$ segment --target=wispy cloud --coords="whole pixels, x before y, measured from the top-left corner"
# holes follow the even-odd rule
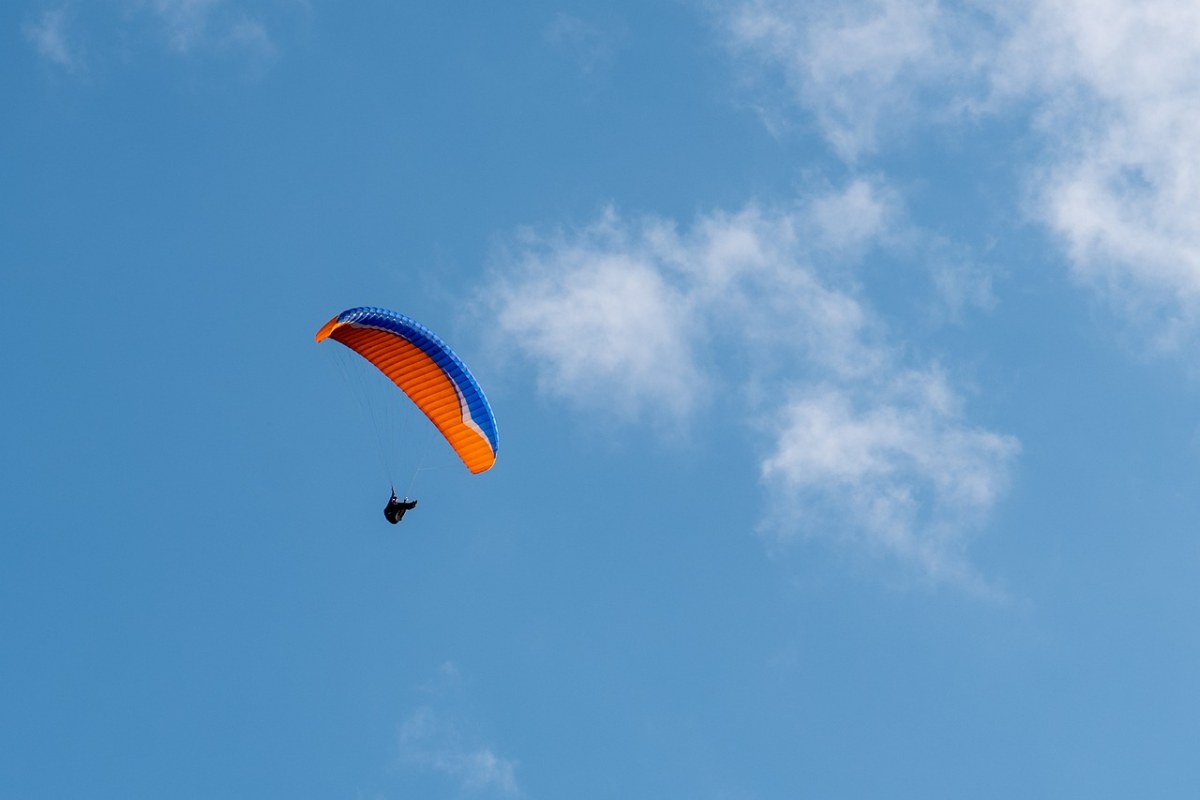
[[[893,194],[880,184],[861,180],[781,209],[755,207],[701,215],[687,229],[657,217],[628,221],[611,209],[589,227],[539,236],[525,231],[492,286],[497,322],[535,368],[544,391],[588,411],[615,409],[627,420],[647,419],[686,426],[715,386],[743,400],[744,421],[756,422],[773,442],[762,458],[761,475],[774,501],[763,528],[778,542],[808,536],[831,538],[887,555],[937,582],[977,583],[964,554],[966,540],[1000,496],[1017,445],[1013,439],[971,427],[946,374],[932,365],[912,367],[842,267],[891,237],[899,226]],[[795,512],[815,496],[831,514],[819,520]]]
[[[505,797],[515,797],[521,795],[516,776],[517,762],[497,755],[490,746],[465,744],[461,730],[454,721],[441,716],[430,707],[421,707],[405,718],[400,726],[398,740],[400,760],[405,764],[439,773],[455,781],[463,790],[492,793]]]
[[[89,69],[105,63],[107,57],[121,51],[123,60],[139,50],[157,50],[178,58],[211,57],[236,61],[258,69],[274,61],[280,52],[279,34],[309,16],[307,0],[123,0],[119,2],[95,5],[72,3],[50,6],[29,19],[22,28],[26,39],[44,59],[70,71],[81,72],[85,66],[81,41],[89,42]]]
[[[730,5],[714,5],[714,16],[727,43],[757,74],[782,80],[790,106],[810,114],[834,151],[850,165],[887,148],[890,140],[953,121],[1024,118],[1032,111],[1039,149],[1020,153],[1033,215],[1058,237],[1074,275],[1142,327],[1155,345],[1170,349],[1195,340],[1200,328],[1200,235],[1194,222],[1200,214],[1200,103],[1200,7],[1189,0],[1026,0],[1003,4],[925,0],[861,0],[817,8],[778,0],[748,0]]]
[[[1169,349],[1195,339],[1200,313],[1200,154],[1200,80],[1200,5],[1174,0],[1032,2],[1027,15],[1015,26],[996,64],[996,85],[1004,91],[1031,96],[1041,105],[1040,128],[1051,158],[1032,167],[1039,214],[1062,241],[1076,275],[1148,329],[1155,343]]]
[[[811,110],[821,131],[839,155],[849,163],[880,148],[881,134],[900,132],[919,114],[928,114],[930,93],[947,102],[963,91],[958,84],[970,81],[970,26],[962,24],[935,0],[860,0],[831,4],[794,3],[783,0],[751,0],[734,4],[714,4],[717,19],[732,50],[755,65],[766,65],[777,72],[791,101]]]
[[[213,15],[223,5],[223,0],[144,0],[143,10],[157,19],[168,46],[177,53],[184,54],[191,52],[208,38]]]
[[[499,324],[523,350],[543,366],[538,378],[545,392],[581,405],[632,419],[644,414],[661,417],[685,417],[693,411],[706,380],[697,364],[695,351],[695,313],[686,274],[663,267],[662,256],[671,233],[652,221],[644,231],[630,232],[612,210],[584,230],[541,237],[528,230],[521,235],[516,280],[499,282],[497,298]]]
[[[497,281],[494,294],[499,324],[539,366],[541,387],[550,394],[627,418],[682,419],[697,410],[713,379],[703,353],[719,331],[715,324],[724,320],[737,327],[739,340],[750,347],[749,361],[762,361],[761,348],[796,350],[843,374],[871,368],[872,355],[863,351],[859,331],[869,320],[853,297],[828,289],[804,263],[807,252],[857,251],[880,235],[890,212],[885,191],[859,180],[842,190],[818,197],[794,209],[766,210],[752,206],[735,213],[717,212],[702,216],[684,233],[671,221],[650,216],[628,222],[611,209],[583,228],[546,234],[523,230],[505,264],[506,278]]]
[[[781,538],[824,535],[850,540],[857,548],[916,567],[919,574],[935,581],[959,585],[986,594],[995,593],[972,569],[965,551],[970,532],[978,528],[979,518],[996,504],[1006,487],[1010,464],[1020,449],[1016,439],[972,426],[965,420],[960,398],[938,369],[897,371],[869,390],[854,386],[823,385],[793,393],[778,414],[780,431],[774,451],[762,462],[763,475],[776,496],[774,533]]]
[[[67,28],[69,20],[68,11],[64,6],[45,10],[23,26],[23,34],[41,57],[58,66],[70,70],[81,69],[83,62],[78,47],[69,37]]]
[[[169,50],[179,55],[186,55],[205,50],[234,51],[260,60],[275,57],[277,50],[261,13],[255,11],[253,6],[227,0],[142,0],[133,7],[154,20],[159,33]]]
[[[545,27],[543,33],[545,40],[556,50],[572,60],[584,74],[589,74],[605,68],[611,64],[626,34],[624,26],[613,24],[602,26],[566,12],[558,12]]]
[[[453,710],[461,690],[461,674],[455,663],[447,661],[442,665],[437,676],[423,691],[432,701],[415,709],[404,718],[398,729],[398,758],[403,765],[440,774],[455,782],[462,791],[493,796],[518,797],[522,794],[516,775],[518,762],[499,755],[492,746],[484,743],[470,733],[470,726],[462,713]]]

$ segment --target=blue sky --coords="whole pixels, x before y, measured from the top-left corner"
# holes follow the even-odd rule
[[[1200,9],[1174,0],[1024,0],[1008,4],[922,0],[406,4],[265,0],[26,1],[1,9],[0,306],[11,330],[0,352],[4,506],[0,561],[0,786],[26,797],[862,798],[1191,797],[1197,795],[1200,421],[1200,156]],[[390,478],[334,358],[312,336],[335,313],[358,304],[392,307],[430,326],[457,349],[488,393],[501,430],[497,467],[472,477],[410,419],[388,447],[423,450],[412,492],[421,505],[394,529],[381,518]]]

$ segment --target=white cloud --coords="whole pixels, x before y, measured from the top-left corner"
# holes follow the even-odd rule
[[[536,364],[543,390],[591,409],[604,409],[626,418],[685,419],[697,410],[713,379],[703,354],[720,329],[733,328],[750,361],[772,361],[781,347],[847,376],[873,367],[875,357],[859,341],[869,318],[853,297],[825,286],[805,263],[810,246],[821,246],[824,252],[860,250],[881,234],[891,213],[887,192],[863,180],[789,210],[766,211],[752,206],[736,213],[716,212],[700,217],[689,232],[680,233],[670,221],[651,217],[628,223],[610,209],[585,229],[542,236],[525,230],[504,276],[491,287],[500,327]],[[773,351],[768,359],[758,354],[765,349]]]
[[[397,754],[401,765],[437,773],[455,782],[460,791],[502,797],[518,797],[523,794],[516,777],[518,762],[497,754],[494,747],[481,741],[470,723],[471,715],[463,710],[465,705],[464,691],[466,682],[461,670],[454,662],[447,660],[440,665],[435,675],[419,688],[429,701],[408,714],[399,725],[397,737]]]
[[[69,40],[67,31],[68,15],[66,9],[61,7],[43,11],[34,21],[27,22],[23,29],[25,37],[34,47],[40,56],[53,63],[69,70],[75,70],[82,67],[82,59],[76,46]]]
[[[964,553],[969,532],[977,528],[980,516],[995,505],[1006,487],[1010,464],[1020,448],[1016,440],[965,423],[960,400],[938,370],[900,372],[886,377],[886,383],[869,390],[851,386],[819,386],[793,395],[779,413],[780,432],[774,451],[762,462],[763,475],[779,499],[775,533],[783,539],[827,535],[850,540],[865,551],[893,558],[929,578],[988,592],[986,584],[975,575]]]
[[[881,133],[899,130],[918,113],[928,113],[928,94],[954,97],[963,91],[955,84],[968,81],[972,74],[970,58],[966,56],[972,29],[945,12],[937,0],[865,0],[819,5],[772,0],[751,0],[733,5],[715,4],[717,19],[732,49],[752,62],[777,69],[792,100],[813,111],[820,130],[841,158],[851,162],[881,146]]]
[[[543,33],[545,39],[551,46],[574,62],[583,74],[590,74],[610,65],[626,33],[623,26],[602,26],[565,12],[558,12],[546,26]]]
[[[116,3],[92,4],[67,3],[45,9],[22,26],[25,37],[43,58],[61,67],[78,73],[85,65],[80,40],[89,41],[90,67],[105,63],[105,56],[121,51],[125,57],[131,51],[148,44],[178,57],[216,56],[236,59],[258,67],[268,63],[278,55],[277,32],[309,15],[308,0],[122,0]]]
[[[466,745],[459,725],[435,712],[431,707],[425,706],[418,709],[404,719],[400,726],[398,736],[399,755],[402,762],[408,765],[437,772],[458,783],[461,789],[474,792],[497,794],[504,797],[518,797],[521,793],[516,777],[517,762],[497,755],[489,745]]]
[[[695,323],[686,288],[678,285],[678,276],[659,271],[654,252],[644,242],[629,245],[611,213],[579,235],[578,240],[545,242],[529,237],[520,283],[503,283],[498,290],[499,324],[541,366],[540,381],[545,391],[586,406],[611,409],[615,413],[633,417],[644,411],[663,418],[689,415],[705,382],[696,365],[692,342]]]
[[[168,46],[177,53],[186,54],[194,50],[208,38],[212,18],[215,11],[223,4],[224,0],[145,0],[145,9],[159,21]]]
[[[832,193],[818,198],[812,203],[811,214],[814,227],[832,249],[854,251],[873,242],[891,227],[897,201],[879,184],[859,179],[850,183],[844,191]]]
[[[817,7],[780,0],[748,0],[730,6],[715,5],[714,15],[728,44],[761,74],[778,76],[787,88],[791,105],[810,114],[834,151],[850,165],[887,147],[892,138],[961,119],[1024,117],[1032,108],[1039,150],[1021,165],[1034,199],[1033,214],[1057,236],[1077,278],[1122,311],[1158,345],[1169,349],[1194,340],[1200,327],[1200,148],[1200,6],[1192,0],[1019,0],[1009,3],[925,0],[860,0]]]
[[[992,310],[996,303],[992,282],[992,270],[973,262],[968,254],[951,252],[943,255],[931,254],[930,273],[939,296],[941,308],[939,312],[946,320],[962,321],[964,309],[972,308]]]
[[[931,367],[911,368],[879,319],[864,302],[845,263],[890,238],[899,224],[892,194],[877,183],[858,181],[780,210],[756,207],[702,215],[686,230],[657,217],[628,222],[611,210],[586,229],[540,237],[527,232],[490,287],[500,328],[530,360],[545,391],[591,411],[612,403],[631,420],[657,410],[685,419],[704,410],[695,399],[715,385],[744,400],[743,413],[773,439],[760,471],[775,503],[765,527],[777,541],[821,535],[887,555],[935,581],[977,584],[963,552],[967,538],[998,500],[1017,446],[1015,440],[971,427],[945,374]],[[815,496],[836,514],[822,519],[832,526],[819,527],[795,511]]]
[[[187,55],[203,50],[227,50],[262,59],[268,59],[276,55],[277,49],[262,18],[238,3],[227,0],[141,0],[137,7],[154,19],[168,48],[179,55]]]
[[[1037,212],[1060,238],[1077,276],[1148,328],[1158,343],[1169,348],[1195,336],[1200,306],[1200,152],[1200,80],[1200,5],[1172,0],[1061,0],[1031,3],[1028,15],[1016,26],[998,60],[995,75],[1000,91],[1033,96],[1041,107],[1040,129],[1052,158],[1036,172]]]

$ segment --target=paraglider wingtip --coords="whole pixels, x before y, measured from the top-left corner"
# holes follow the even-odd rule
[[[339,326],[338,318],[336,315],[318,331],[315,338],[316,342],[320,343],[321,342],[330,336],[334,329]]]

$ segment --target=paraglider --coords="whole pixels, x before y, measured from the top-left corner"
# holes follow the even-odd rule
[[[400,522],[406,512],[416,507],[417,503],[415,500],[410,501],[406,495],[402,501],[397,498],[394,487],[390,499],[384,510],[384,515],[388,522],[392,524],[396,524]]]
[[[393,383],[433,424],[471,473],[478,474],[490,469],[495,463],[498,446],[496,421],[482,389],[459,357],[432,331],[403,314],[378,307],[357,307],[338,314],[317,332],[315,341],[335,340],[366,359]],[[416,505],[415,501],[397,499],[394,488],[384,516],[394,524]]]

